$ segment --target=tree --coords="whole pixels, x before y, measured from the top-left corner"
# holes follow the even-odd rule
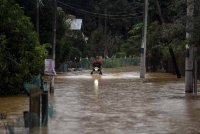
[[[98,51],[95,55],[103,55],[104,53],[104,49],[107,48],[110,56],[114,55],[117,51],[116,49],[120,48],[120,46],[115,47],[115,43],[114,42],[117,36],[117,38],[122,40],[122,41],[128,37],[128,32],[130,29],[133,23],[139,22],[142,18],[142,8],[143,8],[141,0],[136,0],[132,1],[126,0],[106,0],[102,1],[96,0],[87,1],[85,0],[81,0],[67,1],[61,0],[61,2],[59,2],[59,6],[60,6],[64,9],[66,13],[69,13],[75,15],[78,19],[79,17],[83,19],[83,27],[82,31],[85,35],[89,37],[89,41],[88,43],[91,48],[91,53],[96,52],[93,50],[98,50]],[[99,42],[94,41],[98,34],[100,39]],[[114,47],[115,51],[112,51]],[[96,36],[95,38],[93,37]]]
[[[129,32],[128,31],[129,35],[127,39],[121,46],[121,51],[126,53],[127,56],[138,56],[140,55],[140,51],[142,36],[142,30],[144,26],[143,23],[140,23],[133,25]]]
[[[18,93],[22,90],[23,86],[23,82],[29,81],[34,74],[43,72],[43,62],[46,57],[47,53],[45,47],[40,45],[35,31],[34,32],[32,24],[29,18],[25,16],[23,11],[20,6],[15,3],[11,0],[0,0],[0,8],[1,10],[0,14],[0,18],[2,18],[0,22],[0,65],[0,78],[3,78],[4,80],[0,82],[0,94],[13,93]]]

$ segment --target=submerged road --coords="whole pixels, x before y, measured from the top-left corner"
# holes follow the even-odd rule
[[[184,92],[184,85],[183,80],[176,79],[175,76],[167,74],[148,74],[146,80],[139,79],[139,71],[131,72],[131,70],[109,69],[111,70],[104,70],[103,76],[95,75],[93,76],[89,75],[90,71],[74,72],[58,75],[56,79],[56,87],[54,95],[49,97],[54,109],[54,115],[49,121],[48,133],[51,134],[167,134],[171,133],[182,134],[193,134],[200,133],[200,99],[199,95],[186,95]]]
[[[184,79],[176,79],[176,76],[170,74],[156,73],[147,74],[147,78],[143,80],[139,78],[139,73],[137,69],[127,68],[125,69],[103,69],[103,76],[95,75],[91,76],[89,71],[83,71],[69,72],[57,75],[55,81],[55,91],[53,95],[49,95],[49,103],[52,108],[53,106],[53,112],[49,118],[48,128],[43,128],[39,130],[36,130],[34,134],[200,134],[200,98],[199,94],[195,95],[189,95],[184,93]],[[0,111],[6,111],[10,115],[23,113],[24,110],[28,110],[29,101],[27,97],[0,97]],[[8,133],[0,128],[2,134]]]

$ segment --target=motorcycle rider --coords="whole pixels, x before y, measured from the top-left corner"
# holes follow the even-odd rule
[[[91,73],[92,75],[94,70],[95,72],[95,67],[98,67],[99,69],[98,68],[99,74],[103,75],[102,74],[102,70],[101,72],[102,66],[102,62],[99,57],[100,56],[96,56],[95,60],[92,62],[92,65],[93,69]]]

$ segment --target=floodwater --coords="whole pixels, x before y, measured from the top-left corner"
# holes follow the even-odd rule
[[[91,76],[90,71],[70,72],[63,74],[59,74],[56,78],[55,93],[49,96],[49,102],[53,107],[53,116],[49,118],[48,127],[35,132],[37,134],[95,134],[200,134],[200,98],[199,94],[193,95],[192,94],[188,95],[184,93],[184,86],[183,79],[176,79],[176,76],[170,74],[158,73],[147,74],[147,79],[139,79],[139,73],[137,70],[125,69],[105,69],[102,76],[96,74]]]
[[[23,132],[28,132],[26,128],[24,128],[24,124],[23,113],[24,111],[28,111],[29,107],[29,98],[26,96],[10,96],[2,97],[1,95],[0,100],[0,115],[1,113],[0,120],[0,134],[26,134]],[[12,133],[13,131],[12,132],[8,130],[8,126],[9,128],[13,128],[16,127],[14,133]],[[24,133],[21,133],[22,132]]]

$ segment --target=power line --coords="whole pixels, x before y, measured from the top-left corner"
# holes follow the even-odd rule
[[[83,7],[88,9],[89,10],[93,9],[93,7],[87,5],[82,3],[78,2],[80,4],[77,4],[77,1],[75,5],[73,2],[69,1],[65,0],[67,1],[62,1],[62,0],[59,2],[64,2],[66,4],[74,7],[81,8]]]
[[[123,17],[130,16],[135,16],[139,13],[131,14],[127,14],[121,15],[117,14],[119,15],[110,14],[106,14],[98,13],[87,11],[86,10],[77,8],[62,2],[58,1],[58,3],[59,3],[66,6],[71,8],[74,9],[87,13],[95,15],[99,15],[109,17],[121,17],[125,16]],[[142,11],[141,13],[143,13]]]
[[[60,3],[62,5],[71,9],[74,9],[76,12],[79,11],[79,13],[83,13],[86,14],[84,13],[91,15],[101,17],[99,16],[104,17],[110,17],[108,18],[112,17],[110,18],[115,17],[113,18],[120,17],[131,18],[143,16],[139,14],[143,14],[143,12],[139,13],[131,14],[125,14],[121,15],[117,14],[119,15],[110,14],[106,14],[98,13],[87,11],[86,10],[77,8],[67,4],[60,1],[57,2]]]
[[[66,4],[75,8],[82,8],[84,6],[84,8],[86,8],[90,10],[95,8],[90,6],[89,6],[85,4],[83,5],[83,3],[77,2],[75,2],[80,4],[74,4],[70,3],[71,1],[70,0],[66,0],[64,3]],[[135,7],[131,6],[131,10],[129,11],[134,11],[138,9],[138,8],[142,8],[140,7]],[[128,12],[123,11],[125,12],[114,12],[120,14],[126,13]],[[134,2],[135,3],[139,4],[143,4],[144,3]],[[62,0],[59,2],[64,2]],[[107,13],[111,13],[113,12],[109,12]],[[132,2],[131,4],[133,4]],[[68,3],[66,3],[66,2],[67,2]]]

